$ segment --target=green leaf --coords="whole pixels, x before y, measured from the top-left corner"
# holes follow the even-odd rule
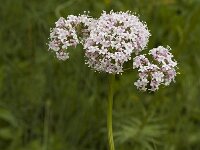
[[[12,126],[17,127],[17,122],[15,118],[12,113],[8,110],[3,108],[0,108],[0,119],[5,121],[12,125]]]

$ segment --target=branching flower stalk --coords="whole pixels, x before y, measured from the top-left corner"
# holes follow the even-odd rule
[[[79,44],[82,44],[85,51],[85,63],[94,70],[100,72],[105,72],[109,74],[109,80],[108,105],[107,120],[108,132],[109,146],[110,150],[114,150],[114,146],[112,128],[112,114],[113,92],[113,85],[115,74],[121,74],[127,69],[124,69],[124,64],[132,60],[133,65],[131,69],[137,69],[139,78],[134,84],[139,90],[146,91],[146,90],[153,91],[158,90],[161,85],[167,86],[173,81],[175,82],[177,63],[173,58],[173,56],[170,52],[171,48],[168,46],[167,48],[160,46],[151,50],[145,54],[141,54],[147,47],[148,42],[151,35],[147,27],[146,23],[140,21],[138,17],[129,11],[125,12],[112,12],[106,13],[104,10],[99,18],[92,18],[85,13],[77,16],[69,15],[66,19],[62,17],[55,23],[55,28],[51,29],[49,46],[49,50],[56,53],[56,57],[60,60],[65,60],[69,58],[69,52],[67,51],[69,47],[75,47]]]

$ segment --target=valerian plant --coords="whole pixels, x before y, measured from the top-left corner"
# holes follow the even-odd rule
[[[117,12],[111,11],[109,14],[104,11],[99,18],[93,18],[86,14],[75,16],[70,14],[66,19],[62,17],[55,23],[55,28],[51,29],[49,46],[49,50],[54,52],[59,60],[67,60],[69,57],[68,47],[75,47],[79,44],[82,44],[85,51],[85,63],[94,70],[100,72],[105,72],[109,74],[108,108],[107,116],[108,138],[110,150],[115,150],[114,145],[112,127],[112,107],[114,90],[113,89],[113,85],[115,78],[115,74],[121,74],[125,71],[124,64],[129,61],[132,61],[133,65],[132,69],[137,69],[139,78],[134,84],[139,90],[146,91],[146,90],[153,91],[158,90],[161,85],[168,85],[175,80],[176,75],[177,63],[173,58],[173,56],[170,52],[171,48],[160,46],[151,50],[146,54],[139,54],[146,49],[149,39],[151,35],[147,27],[146,23],[140,21],[138,17],[129,11],[125,12]]]

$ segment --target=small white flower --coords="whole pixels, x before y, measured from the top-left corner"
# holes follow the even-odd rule
[[[168,51],[170,50],[168,46],[168,48],[165,48],[161,46],[160,46],[157,48],[151,49],[149,54],[153,57],[153,61],[151,64],[150,61],[144,56],[146,55],[142,55],[136,56],[133,60],[133,69],[138,68],[139,74],[139,79],[135,82],[135,86],[136,84],[137,88],[143,90],[148,88],[145,88],[148,84],[140,81],[146,79],[147,79],[151,80],[148,82],[151,84],[149,84],[151,88],[147,90],[154,91],[158,90],[160,85],[168,85],[173,81],[174,81],[176,74],[176,68],[177,62],[173,60],[172,61],[173,55]]]
[[[58,52],[56,52],[56,55],[59,60],[65,60],[69,58],[69,57],[68,53],[66,53],[62,51]]]

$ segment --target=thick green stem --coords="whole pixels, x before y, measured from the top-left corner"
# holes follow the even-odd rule
[[[112,109],[113,101],[114,87],[115,75],[109,75],[109,85],[108,98],[107,113],[107,122],[108,138],[109,146],[109,150],[115,150],[113,137],[112,124]]]

